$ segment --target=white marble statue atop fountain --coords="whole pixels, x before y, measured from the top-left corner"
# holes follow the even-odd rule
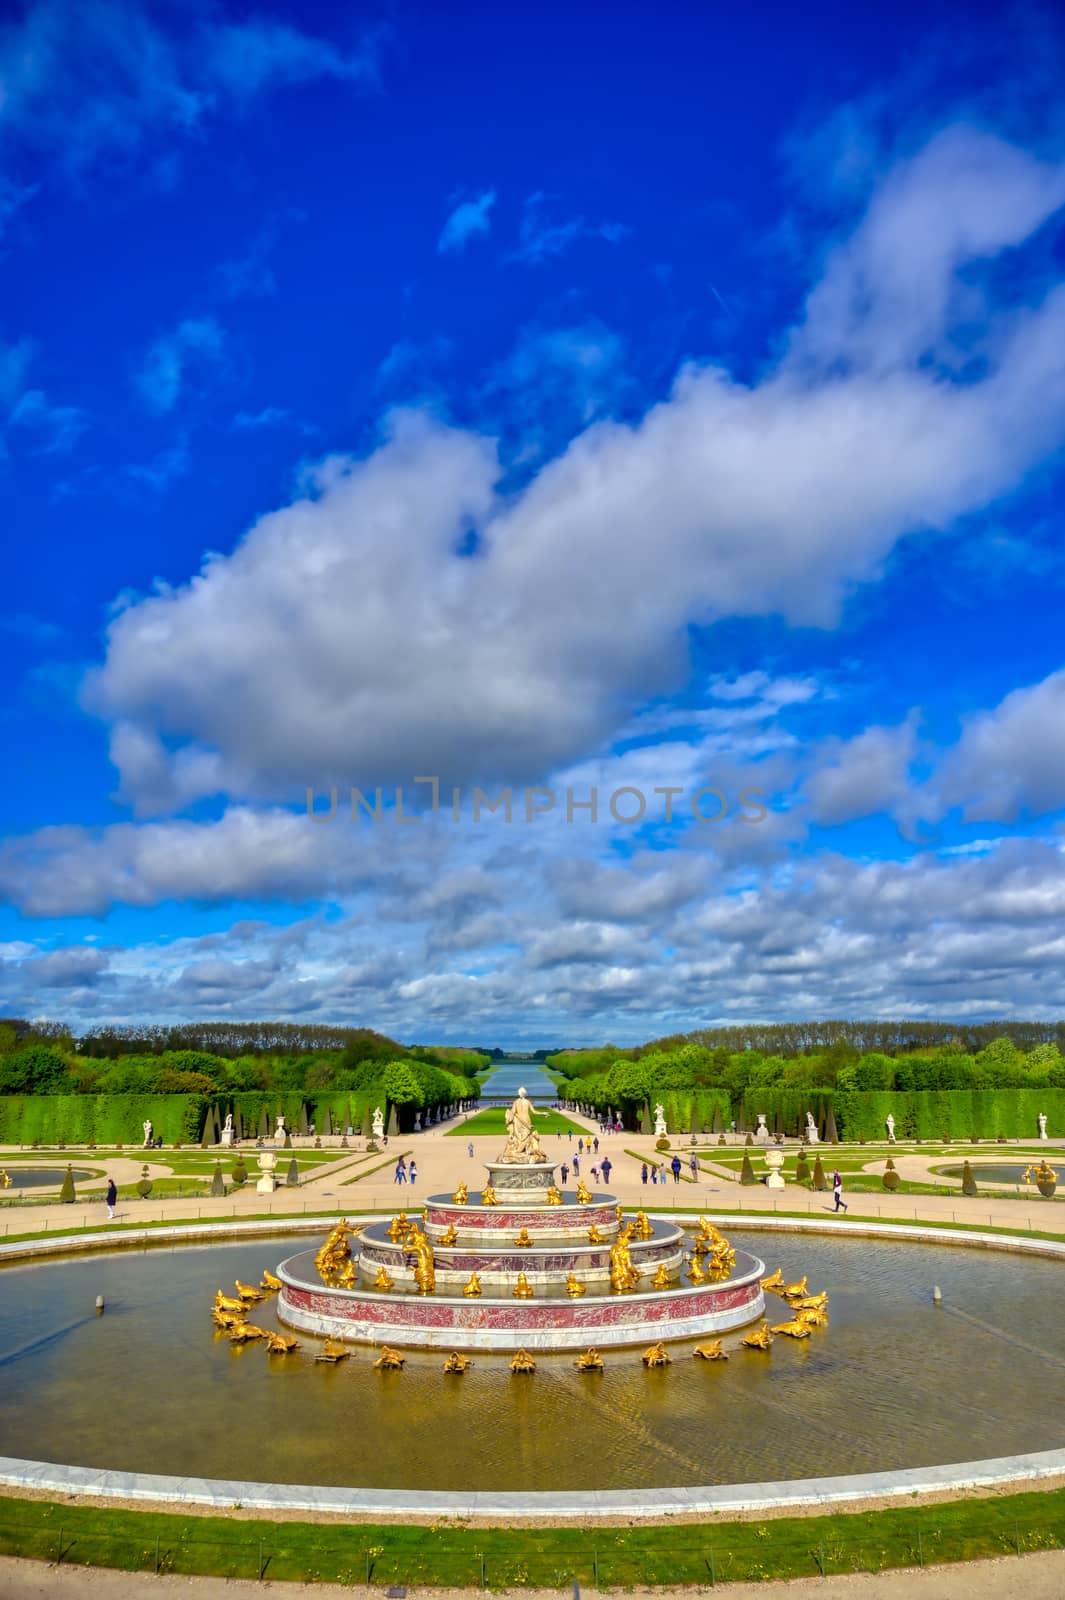
[[[665,1136],[667,1133],[667,1128],[664,1111],[664,1107],[661,1102],[654,1106],[654,1134],[656,1138]]]
[[[534,1115],[547,1116],[549,1112],[537,1110],[528,1096],[525,1086],[521,1086],[515,1099],[506,1113],[507,1141],[499,1161],[506,1163],[545,1163],[547,1158],[541,1149],[539,1135],[533,1130],[532,1119]]]
[[[1042,1113],[1038,1115],[1039,1135],[1040,1141],[1045,1141],[1048,1139],[1047,1128],[1047,1118],[1046,1114]]]

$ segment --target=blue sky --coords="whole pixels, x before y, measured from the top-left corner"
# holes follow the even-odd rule
[[[0,1011],[72,1020],[286,1017],[368,1023],[407,1039],[626,1042],[715,1021],[802,1016],[1053,1016],[1065,1006],[1061,447],[1065,434],[1065,119],[1059,102],[1065,31],[1056,8],[1020,7],[982,18],[959,6],[771,7],[736,15],[709,8],[416,8],[149,6],[49,1],[5,10],[0,25],[0,518],[5,535],[0,816]],[[382,822],[349,820],[351,786],[383,792]],[[514,791],[514,814],[472,815],[476,787]],[[648,797],[641,820],[617,822],[608,798],[623,787]],[[711,787],[725,798],[720,822],[696,821],[690,796]],[[307,787],[341,796],[332,823],[307,819]],[[526,789],[550,789],[553,809],[525,820]],[[739,793],[755,789],[767,814],[744,822]],[[599,814],[565,808],[597,791]]]

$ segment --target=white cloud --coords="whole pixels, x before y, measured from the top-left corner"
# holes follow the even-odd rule
[[[37,453],[42,455],[63,454],[72,449],[88,426],[86,413],[79,407],[53,404],[43,390],[35,389],[24,392],[12,410],[9,420],[11,426],[27,429],[38,437]]]
[[[816,752],[814,769],[805,785],[812,820],[823,825],[835,825],[882,812],[899,816],[912,815],[910,770],[917,754],[917,719],[914,713],[903,725],[895,727],[872,726],[849,740],[834,738],[823,741]]]
[[[1058,182],[1033,158],[960,131],[953,138],[954,162],[918,156],[888,184],[906,203],[873,203],[867,220],[829,258],[797,348],[753,385],[714,367],[686,366],[669,396],[634,424],[594,421],[522,488],[504,496],[492,440],[414,412],[393,414],[381,444],[364,459],[330,458],[312,478],[307,496],[256,523],[230,557],[211,556],[191,583],[129,605],[110,625],[106,660],[88,688],[88,703],[103,716],[163,738],[171,768],[198,763],[229,795],[292,799],[308,783],[409,781],[414,775],[529,781],[603,746],[638,703],[675,689],[687,671],[686,628],[723,617],[778,614],[791,623],[831,627],[853,586],[874,578],[900,538],[951,524],[1013,489],[1065,436],[1065,286],[1023,311],[1009,304],[983,318],[986,368],[959,381],[917,350],[916,324],[896,288],[890,217],[909,239],[914,214],[932,219],[951,243],[923,253],[943,338],[949,331],[950,296],[941,293],[945,258],[961,267],[965,249],[1016,243],[1024,223],[1037,227],[1058,198]],[[970,137],[986,175],[982,207],[1008,220],[976,229],[972,182],[955,190],[959,143]],[[847,316],[827,315],[822,286],[850,279],[861,260],[870,327],[847,296]],[[887,361],[885,303],[900,315],[899,360]],[[157,377],[161,401],[181,382],[161,358]],[[716,694],[738,700],[740,685],[723,681]],[[456,554],[474,532],[476,555]],[[919,279],[910,279],[905,294],[918,302]]]
[[[463,201],[456,205],[447,218],[437,242],[438,253],[458,253],[463,250],[470,239],[478,235],[486,235],[490,229],[490,213],[496,201],[495,190],[489,190],[480,194],[477,198]]]
[[[616,245],[628,237],[630,230],[625,224],[609,221],[590,223],[581,215],[561,221],[551,219],[548,213],[549,196],[538,190],[526,199],[519,231],[519,243],[511,253],[511,259],[533,265],[562,256],[581,238],[596,239]]]
[[[993,709],[976,712],[965,718],[959,741],[946,758],[931,785],[932,798],[942,807],[960,806],[965,820],[1014,822],[1023,811],[1037,816],[1065,807],[1065,669],[1054,672],[1041,682],[1012,691]]]
[[[141,397],[150,410],[160,414],[173,410],[192,369],[203,373],[222,358],[225,334],[214,317],[185,318],[170,332],[159,336],[148,349],[136,376],[136,386]]]

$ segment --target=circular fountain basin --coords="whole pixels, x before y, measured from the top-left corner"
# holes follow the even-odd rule
[[[983,1162],[971,1160],[969,1164],[974,1180],[980,1182],[1022,1185],[1026,1171],[1032,1171],[1038,1164],[1038,1158],[1034,1158],[1031,1162],[1021,1163]],[[932,1170],[939,1176],[961,1179],[965,1173],[962,1165],[957,1164],[943,1167],[936,1166]]]
[[[4,1167],[11,1180],[10,1187],[14,1189],[52,1187],[59,1187],[63,1182],[66,1175],[66,1168],[28,1167],[24,1168]],[[74,1169],[71,1176],[76,1183],[99,1177],[97,1171]],[[0,1195],[4,1194],[4,1188],[0,1188]]]

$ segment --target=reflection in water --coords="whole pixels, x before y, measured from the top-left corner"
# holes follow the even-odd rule
[[[52,1186],[58,1187],[63,1183],[66,1173],[66,1168],[16,1168],[11,1166],[4,1168],[11,1180],[11,1189],[31,1188]],[[74,1181],[78,1182],[100,1176],[97,1172],[81,1169],[74,1169],[72,1175]]]
[[[522,1085],[526,1088],[530,1097],[541,1107],[552,1104],[557,1099],[557,1089],[538,1062],[529,1061],[519,1063],[513,1062],[503,1063],[484,1080],[481,1096],[481,1103],[504,1100],[508,1102],[513,1100]]]
[[[317,1342],[305,1336],[297,1355],[269,1357],[259,1345],[233,1348],[210,1324],[210,1298],[293,1252],[290,1238],[50,1262],[0,1272],[0,1438],[6,1455],[153,1472],[396,1488],[559,1489],[748,1481],[923,1465],[1065,1446],[1065,1413],[1045,1402],[1065,1384],[1065,1345],[1057,1305],[1062,1269],[1058,1263],[962,1249],[736,1232],[731,1242],[830,1293],[830,1325],[801,1343],[778,1339],[767,1356],[739,1349],[739,1332],[723,1337],[728,1363],[695,1361],[689,1345],[673,1347],[673,1365],[660,1371],[642,1368],[639,1349],[605,1353],[606,1371],[579,1374],[570,1356],[539,1357],[535,1377],[512,1378],[504,1358],[476,1355],[464,1377],[444,1378],[443,1354],[410,1352],[403,1372],[375,1372],[366,1346],[334,1368],[313,1362]],[[276,1327],[272,1300],[254,1308],[258,1325]],[[108,1302],[105,1316],[86,1318],[100,1292]],[[943,1286],[943,1305],[931,1304],[933,1282]]]

